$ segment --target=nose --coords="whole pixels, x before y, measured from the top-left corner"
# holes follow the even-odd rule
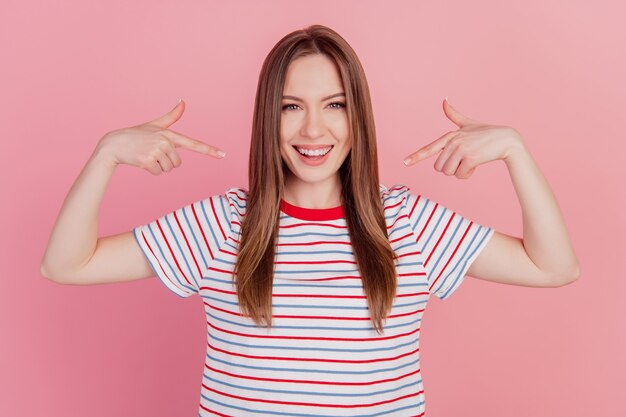
[[[319,111],[313,110],[309,110],[305,116],[301,134],[305,137],[315,138],[323,134],[325,129],[325,122],[322,116]]]

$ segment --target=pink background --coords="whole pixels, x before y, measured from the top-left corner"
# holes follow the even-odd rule
[[[247,163],[255,89],[262,61],[273,45],[288,32],[317,22],[334,28],[354,47],[366,70],[376,115],[382,184],[403,183],[474,220],[508,234],[522,236],[521,211],[505,165],[500,161],[480,166],[468,181],[434,171],[435,156],[409,169],[402,164],[403,157],[455,127],[443,114],[441,104],[445,95],[460,112],[486,122],[518,128],[559,201],[582,266],[582,278],[568,287],[543,289],[497,284],[469,277],[448,302],[432,298],[422,326],[421,351],[428,415],[439,416],[624,416],[626,324],[622,299],[626,288],[624,191],[626,34],[622,26],[626,9],[620,2],[556,1],[451,1],[393,2],[393,6],[367,1],[164,2],[160,1],[44,2],[4,0],[0,17],[2,155],[0,322],[0,416],[196,416],[207,335],[200,298],[182,300],[154,278],[112,285],[62,286],[40,277],[39,264],[62,202],[100,137],[110,130],[142,123],[166,113],[183,97],[188,110],[172,128],[226,150],[224,161],[181,149],[182,167],[158,178],[136,167],[122,166],[114,174],[100,211],[100,236],[122,232],[196,200],[234,186],[247,186]]]

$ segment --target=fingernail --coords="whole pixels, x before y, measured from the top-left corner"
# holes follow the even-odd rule
[[[447,102],[448,100],[448,98],[446,97],[444,97]]]
[[[178,103],[179,104],[182,100],[182,98],[179,98]]]
[[[224,151],[220,150],[218,151],[217,152],[218,156],[223,157],[227,154]]]
[[[403,160],[403,163],[406,165],[404,166],[408,166],[408,165],[411,160],[410,158],[407,158]]]

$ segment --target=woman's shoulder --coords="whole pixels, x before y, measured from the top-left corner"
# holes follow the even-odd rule
[[[230,200],[236,200],[244,203],[247,198],[248,194],[248,189],[241,187],[231,187],[227,189],[226,189],[223,195]]]
[[[246,204],[248,195],[248,191],[246,188],[234,186],[226,189],[223,193],[219,196],[223,203],[228,205],[229,208],[232,215],[235,215],[236,217],[240,217],[245,214]]]
[[[410,192],[410,188],[406,185],[401,183],[397,183],[389,187],[383,184],[380,184],[380,194],[382,199],[385,206],[387,206],[389,202],[395,203],[404,199],[407,198]]]
[[[410,194],[409,195],[410,189],[407,185],[401,183],[397,183],[389,187],[382,184],[380,186],[380,195],[384,213],[387,220],[393,224],[395,224],[395,219],[399,216],[403,216]]]

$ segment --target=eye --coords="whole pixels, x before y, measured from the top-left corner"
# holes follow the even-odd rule
[[[332,102],[334,103],[330,103],[329,106],[337,106],[331,108],[340,109],[345,108],[345,103],[341,102]],[[282,110],[289,110],[297,108],[298,106],[294,104],[287,104],[282,106]]]

